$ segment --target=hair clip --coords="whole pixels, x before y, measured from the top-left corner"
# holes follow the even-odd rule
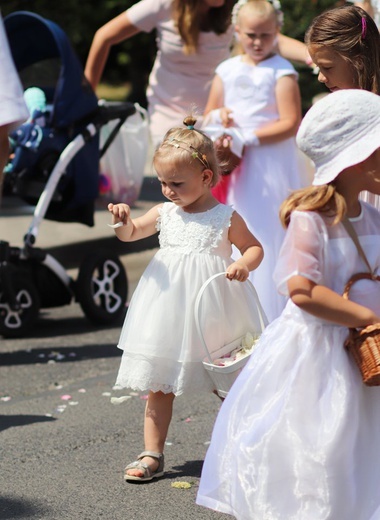
[[[167,142],[162,144],[168,144],[176,148],[180,148],[188,151],[193,159],[197,159],[206,169],[210,169],[209,163],[206,154],[201,154],[198,149],[186,141],[180,140],[172,136],[168,138]]]
[[[192,130],[194,130],[194,125],[187,125],[187,129]]]
[[[361,20],[362,31],[361,32],[361,38],[364,40],[366,38],[367,28],[367,21],[365,17],[362,17]]]

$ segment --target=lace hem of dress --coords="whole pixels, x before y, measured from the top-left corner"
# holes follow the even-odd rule
[[[150,381],[144,378],[131,380],[132,379],[119,376],[114,386],[114,390],[120,390],[127,389],[138,392],[147,392],[152,391],[153,393],[160,392],[167,394],[172,393],[178,396],[190,392],[192,393],[202,391],[209,392],[213,390],[213,382],[207,378],[206,382],[202,379],[195,377],[190,384],[188,381],[186,385],[183,380],[177,382],[175,385],[164,384],[151,380]]]
[[[124,381],[117,382],[113,388],[116,390],[127,389],[143,392],[150,391],[154,393],[159,392],[166,394],[173,393],[176,395],[180,395],[183,391],[179,391],[178,387],[171,385],[164,384],[151,382],[151,383],[145,381],[135,381],[131,382],[130,380],[127,382],[122,382]]]

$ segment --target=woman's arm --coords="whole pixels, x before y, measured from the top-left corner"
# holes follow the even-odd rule
[[[142,216],[134,219],[130,219],[130,207],[126,204],[122,203],[118,204],[111,204],[108,205],[108,209],[112,216],[112,223],[115,224],[119,222],[123,222],[123,226],[115,229],[116,236],[122,241],[128,242],[131,241],[135,241],[154,235],[157,231],[156,226],[159,215],[159,208],[161,208],[163,204],[159,204],[153,207],[146,213]]]
[[[0,128],[0,199],[1,197],[2,175],[7,162],[9,157],[10,148],[9,146],[8,131],[9,125],[1,125]]]
[[[249,230],[244,220],[238,213],[234,212],[231,219],[231,225],[229,231],[229,241],[236,246],[241,253],[242,257],[230,265],[227,270],[227,278],[231,279],[235,279],[239,281],[244,281],[249,277],[249,272],[257,268],[260,264],[264,256],[263,248],[261,244]]]
[[[309,67],[312,63],[310,56],[308,52],[307,47],[304,43],[298,40],[291,38],[280,33],[278,36],[278,49],[280,54],[286,59],[309,65]]]
[[[124,12],[103,26],[96,32],[93,40],[91,46],[85,67],[85,75],[94,90],[95,90],[101,78],[109,53],[111,46],[121,42],[141,32],[137,27],[132,24],[126,12]]]
[[[380,317],[375,315],[370,309],[351,301],[346,300],[337,293],[324,286],[316,284],[310,280],[302,276],[297,275],[291,278],[288,282],[289,295],[293,302],[303,310],[319,318],[344,326],[355,328],[360,328],[380,322]]]
[[[278,119],[259,128],[254,132],[258,138],[261,144],[272,144],[288,138],[295,135],[301,120],[301,100],[299,88],[297,80],[294,75],[280,77],[276,85],[276,98],[279,115]]]

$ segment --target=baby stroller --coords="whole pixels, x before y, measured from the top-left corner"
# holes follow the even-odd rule
[[[23,240],[23,247],[12,247],[8,242],[0,241],[0,334],[6,337],[23,336],[37,318],[40,309],[66,305],[74,300],[79,302],[87,318],[97,324],[110,324],[120,319],[124,313],[128,289],[127,275],[118,257],[108,253],[93,253],[81,263],[78,278],[74,281],[56,259],[35,245],[40,224],[44,218],[66,222],[78,222],[93,227],[95,203],[99,190],[99,161],[117,135],[123,123],[138,110],[133,103],[110,103],[99,101],[84,76],[82,68],[64,32],[58,25],[31,12],[19,11],[6,17],[4,23],[14,61],[25,89],[32,88],[40,97],[38,105],[28,121],[12,134],[13,152],[5,170],[4,185],[6,190],[35,206],[31,224]],[[112,124],[112,130],[99,150],[99,135],[102,127]],[[47,104],[41,103],[42,96]]]

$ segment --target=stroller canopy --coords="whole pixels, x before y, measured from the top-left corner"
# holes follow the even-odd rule
[[[83,69],[65,33],[57,24],[38,15],[27,11],[19,11],[5,17],[4,23],[11,50],[16,67],[24,84],[24,88],[31,86],[42,88],[46,93],[48,100],[53,106],[50,125],[59,128],[66,127],[97,110],[98,99],[84,76]],[[53,68],[56,72],[56,78],[47,80],[42,72],[44,62],[50,75]],[[26,73],[24,77],[22,72],[34,65],[38,66],[32,80]]]

